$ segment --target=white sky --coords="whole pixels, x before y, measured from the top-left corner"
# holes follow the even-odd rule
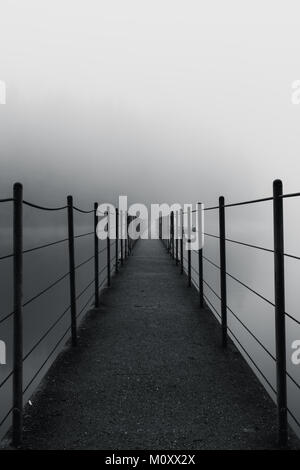
[[[300,190],[298,155],[300,151],[300,106],[291,105],[291,83],[300,77],[299,47],[300,39],[300,4],[296,1],[180,0],[80,0],[2,0],[0,7],[0,79],[7,83],[7,104],[0,107],[1,171],[1,195],[6,196],[13,181],[20,180],[26,184],[26,193],[34,196],[43,186],[43,199],[59,201],[70,191],[81,200],[114,199],[119,193],[128,194],[133,201],[150,202],[180,200],[214,202],[221,192],[231,201],[270,193],[273,178],[279,177],[284,180],[286,190]]]

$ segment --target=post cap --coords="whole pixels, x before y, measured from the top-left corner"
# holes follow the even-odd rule
[[[21,190],[23,187],[22,183],[18,182],[15,182],[13,186],[13,188],[17,190]]]

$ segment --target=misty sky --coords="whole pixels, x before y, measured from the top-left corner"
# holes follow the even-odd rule
[[[20,180],[25,184],[25,196],[45,202],[60,203],[69,192],[83,204],[96,200],[115,200],[118,194],[128,194],[131,201],[151,202],[198,201],[213,203],[221,192],[231,201],[262,195],[270,195],[273,178],[282,177],[287,191],[299,191],[300,106],[291,105],[291,83],[299,78],[300,6],[298,1],[255,0],[244,2],[236,0],[150,0],[43,0],[2,0],[0,7],[0,79],[7,83],[7,104],[0,106],[1,169],[0,176],[1,197],[8,196],[13,181]]]

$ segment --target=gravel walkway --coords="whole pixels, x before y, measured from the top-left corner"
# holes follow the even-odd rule
[[[276,441],[276,408],[241,356],[231,344],[225,354],[220,347],[220,329],[212,314],[207,309],[199,310],[196,290],[187,288],[186,278],[180,275],[180,269],[176,268],[159,241],[140,241],[131,256],[114,279],[112,287],[103,293],[100,309],[89,312],[79,332],[79,346],[75,349],[67,348],[54,363],[39,390],[32,399],[34,405],[26,410],[24,440],[24,447],[34,449],[103,449],[107,450],[144,449],[273,449]],[[293,446],[297,446],[297,440],[293,440]]]

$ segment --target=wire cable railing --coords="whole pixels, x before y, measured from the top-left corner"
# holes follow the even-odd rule
[[[12,378],[13,372],[12,370],[1,382],[0,384],[0,388],[2,388],[9,379],[11,376]]]
[[[84,210],[79,208],[75,206],[73,206],[73,209],[78,212],[80,213],[87,214],[94,213],[95,210],[94,209],[90,210]]]
[[[27,392],[30,387],[34,382],[40,373],[53,355],[61,344],[64,339],[71,329],[71,326],[68,326],[68,327],[52,349],[46,358],[30,380],[24,389],[23,394],[23,395]],[[77,315],[77,319],[84,312],[86,308],[91,302],[94,296],[94,293],[93,293]],[[5,419],[7,419],[12,410],[12,408],[9,413],[7,415]],[[104,282],[103,280],[102,285]]]
[[[258,203],[263,202],[267,202],[274,201],[274,196],[268,196],[270,197],[261,198],[250,200],[243,201],[235,203],[225,204],[224,207],[235,207],[243,205],[249,205]],[[277,196],[280,199],[284,199],[288,198],[299,197],[300,196],[300,192],[297,192],[293,193],[284,194]],[[215,206],[209,207],[205,207],[204,209],[205,211],[216,210],[220,208],[220,204]]]
[[[66,205],[58,207],[49,207],[38,205],[34,203],[29,202],[25,200],[23,200],[23,204],[32,208],[39,209],[37,210],[50,211],[60,211],[65,209],[69,206]]]
[[[272,306],[276,305],[261,294],[256,291],[252,288],[241,281],[231,274],[227,272],[225,274],[259,297],[263,300],[270,304]],[[235,241],[227,238],[224,240],[231,242],[243,245],[260,250],[266,251],[269,252],[274,253],[274,250],[242,242]],[[285,315],[291,319],[296,323],[300,325],[300,321],[298,320],[293,316],[287,312],[285,312]],[[220,269],[220,266],[217,265],[210,260],[206,257],[202,257],[211,264]],[[293,258],[300,260],[300,257],[299,257],[285,253],[284,252],[284,256],[290,257]],[[214,235],[205,232],[204,234],[218,239],[221,237]]]
[[[3,198],[5,199],[0,199],[0,203],[2,203],[13,202],[14,200],[14,198]]]
[[[255,368],[263,378],[268,385],[276,396],[277,394],[277,392],[275,388],[271,383],[269,379],[267,378],[266,374],[264,374],[262,370],[253,359],[252,357],[241,342],[237,337],[230,327],[228,325],[228,330],[231,334],[240,347],[246,355],[247,357]]]
[[[54,241],[55,242],[50,242],[40,245],[27,249],[23,250],[22,253],[25,254],[41,250],[42,249],[58,245],[63,243],[68,242],[68,238],[65,238]],[[94,232],[88,232],[86,233],[85,233],[74,236],[74,239],[78,239],[84,237],[92,235],[94,235]],[[14,254],[15,253],[11,253],[0,257],[0,261],[5,259],[12,258],[13,258]]]
[[[275,395],[278,395],[276,390],[269,380],[266,375],[259,366],[254,360],[241,342],[231,328],[227,324],[227,329],[244,353],[254,367]],[[227,309],[245,330],[265,352],[272,360],[274,362],[276,362],[276,357],[250,329],[239,317],[228,305],[226,305]],[[214,312],[220,321],[222,319],[221,315],[206,295],[205,293],[202,293],[206,303],[213,312]],[[212,287],[205,279],[202,279],[203,284],[210,290],[219,301],[221,301],[221,297]],[[292,376],[287,370],[286,374],[296,387],[300,390],[300,385]],[[287,410],[297,425],[299,425],[299,422],[292,412],[289,409]],[[207,260],[217,268],[220,269],[220,266],[210,260],[206,258]],[[191,270],[197,275],[199,275],[199,271],[198,271],[191,265]],[[188,263],[188,257],[187,259],[184,255],[183,260]],[[254,293],[260,297],[260,293],[255,292]],[[289,316],[294,320],[297,321],[294,317]],[[194,253],[199,253],[195,250],[193,250]],[[188,270],[184,269],[187,274]],[[268,302],[268,299],[263,299]],[[196,288],[199,287],[195,284]],[[248,286],[246,287],[253,290]],[[271,304],[274,306],[274,303]],[[203,258],[205,258],[203,254]]]
[[[67,329],[61,337],[57,342],[46,358],[41,365],[34,374],[26,386],[23,391],[23,395],[24,395],[37,377],[49,360],[54,353],[57,349],[60,344],[67,334],[71,329],[71,325],[70,327],[69,325]]]
[[[42,336],[31,348],[26,354],[23,359],[24,362],[32,353],[42,342],[49,334],[55,327],[65,315],[69,312],[71,305],[68,305],[68,306],[59,316],[56,320],[46,331]],[[91,282],[89,282],[81,292],[77,295],[76,300],[79,300],[92,284],[94,281],[94,277]],[[106,268],[106,266],[100,270],[98,274],[99,276],[103,273]],[[104,282],[107,282],[105,278],[100,285],[103,286]],[[89,299],[90,300],[93,298],[94,292]]]
[[[204,247],[191,250],[184,246],[183,239],[189,242],[192,226],[186,227],[181,221],[181,228],[176,227],[176,233],[181,234],[175,245],[174,230],[174,213],[170,214],[167,223],[169,232],[165,238],[160,231],[160,239],[167,238],[165,243],[167,250],[176,261],[176,265],[181,263],[181,273],[186,273],[188,277],[188,286],[194,285],[200,295],[200,306],[206,305],[216,316],[221,325],[223,347],[227,346],[227,335],[229,335],[276,397],[278,410],[278,441],[285,446],[287,442],[287,416],[289,415],[300,428],[300,421],[291,410],[291,406],[287,401],[287,377],[299,391],[300,384],[286,368],[286,347],[285,318],[289,318],[300,326],[300,322],[296,317],[285,311],[284,294],[285,285],[284,280],[284,259],[289,257],[300,261],[300,256],[285,252],[283,241],[284,222],[283,211],[283,200],[288,198],[299,197],[300,192],[283,194],[281,181],[277,180],[273,183],[273,197],[265,197],[226,204],[224,199],[221,195],[218,206],[204,207],[204,211],[217,211],[219,218],[219,234],[202,231],[204,236],[213,238],[218,241],[219,245],[220,260],[219,264],[204,254]],[[273,208],[273,225],[274,245],[273,249],[226,236],[225,225],[225,209],[240,206],[250,205],[265,202],[272,202]],[[271,253],[274,258],[274,301],[270,299],[235,275],[229,272],[226,266],[226,244],[238,245],[260,251]],[[275,339],[276,345],[276,353],[273,353],[270,349],[247,324],[229,305],[227,299],[227,279],[232,280],[273,308],[275,313],[274,319],[276,331]],[[271,360],[276,367],[277,383],[276,388],[271,382],[243,342],[228,324],[227,317],[228,313],[233,318]],[[216,269],[220,278],[220,294],[204,277],[203,262],[208,263]],[[211,294],[219,301],[220,313],[210,300]],[[197,255],[198,263],[198,270],[193,266],[191,252]],[[184,212],[191,213],[200,212],[196,210]],[[187,224],[192,224],[191,217]],[[183,255],[186,250],[189,256]],[[177,252],[180,245],[180,254]],[[159,226],[162,227],[162,219]],[[197,280],[193,279],[195,274]]]
[[[64,316],[68,313],[70,309],[70,305],[68,305],[68,306],[59,316],[55,321],[46,331],[39,339],[29,350],[25,355],[23,358],[23,361],[25,361],[35,350],[51,332]]]
[[[264,247],[257,245],[252,244],[240,241],[234,240],[229,238],[225,238],[225,241],[236,244],[244,246],[251,247],[251,248],[267,252],[274,253],[274,251],[275,250]],[[284,253],[284,256],[298,260],[300,260],[300,257],[292,254],[286,253]],[[219,236],[205,232],[204,231],[204,235],[207,236],[218,239],[220,238]]]
[[[119,232],[116,232],[114,239],[108,238],[104,247],[99,246],[97,231],[98,217],[97,210],[98,204],[94,203],[94,208],[90,210],[84,210],[74,205],[72,196],[68,196],[66,205],[55,207],[44,206],[23,199],[22,187],[18,182],[14,186],[14,198],[0,199],[0,202],[14,202],[14,223],[13,227],[14,241],[14,249],[12,253],[0,257],[0,261],[10,258],[14,259],[14,310],[0,318],[0,325],[10,318],[14,318],[13,368],[0,383],[0,391],[14,376],[12,395],[12,406],[0,420],[0,427],[5,423],[12,413],[13,441],[15,446],[21,442],[22,430],[18,417],[22,412],[24,395],[39,377],[46,365],[70,332],[71,346],[77,345],[77,321],[85,313],[87,308],[93,304],[96,309],[99,305],[99,296],[102,289],[110,284],[111,276],[118,271],[120,262],[124,260],[131,253],[134,243],[126,233],[127,241],[119,239]],[[69,263],[69,270],[47,285],[25,301],[22,300],[22,279],[19,275],[23,272],[22,259],[24,255],[64,244],[68,246],[67,254]],[[70,302],[28,349],[25,353],[18,346],[22,344],[23,336],[22,323],[18,321],[23,315],[23,309],[42,297],[65,280],[69,280],[70,296]],[[23,224],[22,209],[23,205],[42,211],[66,211],[68,227],[68,233],[66,237],[53,241],[46,242],[27,249],[23,249]],[[23,387],[23,365],[49,336],[54,333],[68,313],[70,316],[70,324],[52,348],[28,382]],[[93,235],[93,254],[76,264],[75,259],[75,244],[76,240]],[[83,214],[93,214],[93,230],[74,234],[74,211]],[[79,269],[91,263],[94,274],[86,285],[78,293],[76,289],[76,277]],[[86,295],[90,295],[77,313],[77,303],[82,301]],[[117,226],[119,223],[119,214],[117,209],[115,214]],[[106,253],[106,259],[102,259],[100,267],[100,255]],[[115,252],[112,257],[111,249],[116,246]],[[128,216],[126,227],[132,218]],[[92,290],[91,295],[87,294]]]
[[[258,338],[241,319],[235,314],[231,308],[227,305],[227,309],[233,316],[243,327],[250,335],[261,347],[268,355],[269,357],[275,361],[277,361],[275,357]],[[221,301],[221,297],[205,279],[202,279],[203,283],[214,295],[219,301]],[[199,271],[197,271],[192,265],[192,270],[197,276],[199,275]],[[221,314],[218,314],[219,318],[221,318]],[[294,383],[299,386],[296,382]]]
[[[0,324],[4,323],[4,322],[10,318],[11,318],[14,313],[15,312],[11,312],[5,315],[5,316],[0,319]]]
[[[69,271],[68,271],[53,282],[51,283],[45,288],[40,291],[25,302],[23,303],[23,307],[25,307],[30,304],[36,300],[44,294],[56,286],[62,281],[68,277],[70,273]],[[75,271],[81,267],[89,262],[93,260],[95,255],[93,253],[93,255],[86,259],[75,267]],[[13,311],[8,314],[2,318],[0,320],[0,324],[11,317],[14,313],[14,311]],[[106,247],[98,251],[99,254],[106,250]],[[23,251],[24,254],[27,251]],[[47,247],[49,246],[48,244]]]
[[[258,297],[263,300],[267,303],[273,307],[275,306],[275,303],[270,300],[251,287],[239,279],[228,272],[227,271],[225,272],[227,276],[236,282],[240,285],[244,287],[249,291],[256,295]]]
[[[258,245],[254,245],[249,243],[239,241],[228,238],[225,238],[225,241],[236,244],[253,248],[255,249],[264,251],[274,253],[274,250],[263,247]],[[219,239],[220,237],[216,235],[210,233],[204,232],[204,235],[207,236],[214,238]]]

